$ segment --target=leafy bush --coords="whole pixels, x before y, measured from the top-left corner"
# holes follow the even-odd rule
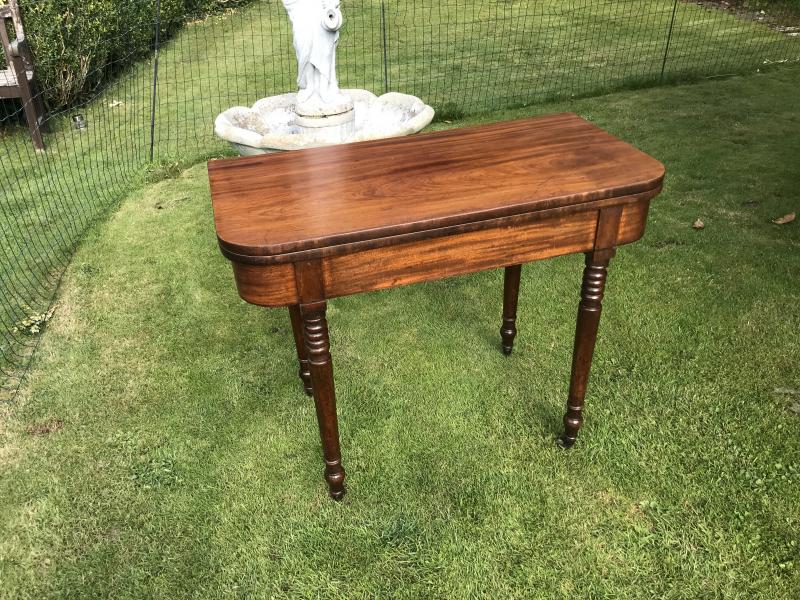
[[[152,49],[156,22],[156,0],[22,0],[21,5],[26,34],[36,57],[37,79],[48,106],[52,109],[68,105],[97,89],[102,83],[126,66],[145,55]],[[172,34],[189,18],[246,4],[249,0],[161,0],[161,35],[165,38]]]

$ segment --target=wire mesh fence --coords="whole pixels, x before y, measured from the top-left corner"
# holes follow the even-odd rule
[[[129,0],[100,18],[75,0],[31,0],[20,7],[33,54],[32,72],[39,81],[38,96],[49,105],[41,123],[46,150],[35,151],[26,127],[24,107],[19,100],[0,101],[0,176],[3,182],[0,203],[0,385],[13,390],[49,318],[54,292],[74,249],[90,226],[118,203],[125,193],[150,178],[160,177],[172,164],[183,165],[232,151],[212,134],[214,117],[233,105],[249,106],[264,96],[295,90],[296,69],[291,27],[281,2],[274,0]],[[342,0],[346,20],[336,57],[341,87],[365,88],[375,93],[398,91],[417,95],[436,109],[438,118],[446,120],[549,101],[693,78],[751,72],[770,64],[800,60],[800,3],[792,1],[690,2],[670,0]]]

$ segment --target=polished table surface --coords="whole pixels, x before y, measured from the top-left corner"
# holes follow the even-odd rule
[[[343,244],[422,232],[494,218],[658,190],[664,174],[662,164],[575,115],[563,114],[541,118],[522,120],[416,136],[262,156],[209,162],[209,169],[217,233],[223,250],[245,256],[279,257],[284,254],[318,250]]]
[[[660,192],[665,171],[660,162],[573,114],[562,114],[421,135],[253,157],[210,161],[209,173],[216,230],[222,252],[232,261],[239,294],[249,302],[264,306],[289,306],[304,387],[315,399],[326,465],[325,473],[332,497],[341,498],[344,492],[325,304],[330,298],[494,268],[505,267],[502,337],[504,353],[510,354],[514,339],[520,264],[553,256],[584,252],[586,256],[565,431],[559,439],[562,446],[572,446],[582,422],[583,397],[596,336],[607,266],[617,246],[637,240],[643,234],[650,200]]]

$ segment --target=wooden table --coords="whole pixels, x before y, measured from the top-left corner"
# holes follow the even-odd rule
[[[586,253],[578,313],[571,376],[561,447],[572,447],[582,424],[584,400],[597,333],[608,266],[617,246],[638,240],[643,235],[650,200],[661,191],[664,169],[659,162],[571,113],[400,138],[253,157],[210,161],[209,174],[217,235],[223,254],[232,261],[238,292],[243,299],[258,306],[289,307],[303,386],[314,398],[325,463],[324,475],[332,498],[340,500],[345,492],[326,311],[327,299],[501,267],[505,268],[501,337],[503,353],[510,355],[516,333],[516,310],[522,264],[559,255]]]

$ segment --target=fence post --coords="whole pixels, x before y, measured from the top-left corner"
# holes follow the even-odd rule
[[[388,93],[389,89],[388,70],[388,59],[387,36],[385,5],[384,0],[381,0],[381,24],[382,32],[383,50],[384,84],[384,93]]]
[[[153,83],[151,102],[150,142],[149,153],[149,161],[152,163],[154,159],[154,144],[157,94],[159,59],[161,19],[161,0],[156,0],[155,30],[154,43]]]
[[[663,82],[665,73],[665,69],[672,37],[676,15],[677,10],[678,0],[674,0],[673,7],[664,54],[662,64],[660,78],[660,82],[664,83]]]

